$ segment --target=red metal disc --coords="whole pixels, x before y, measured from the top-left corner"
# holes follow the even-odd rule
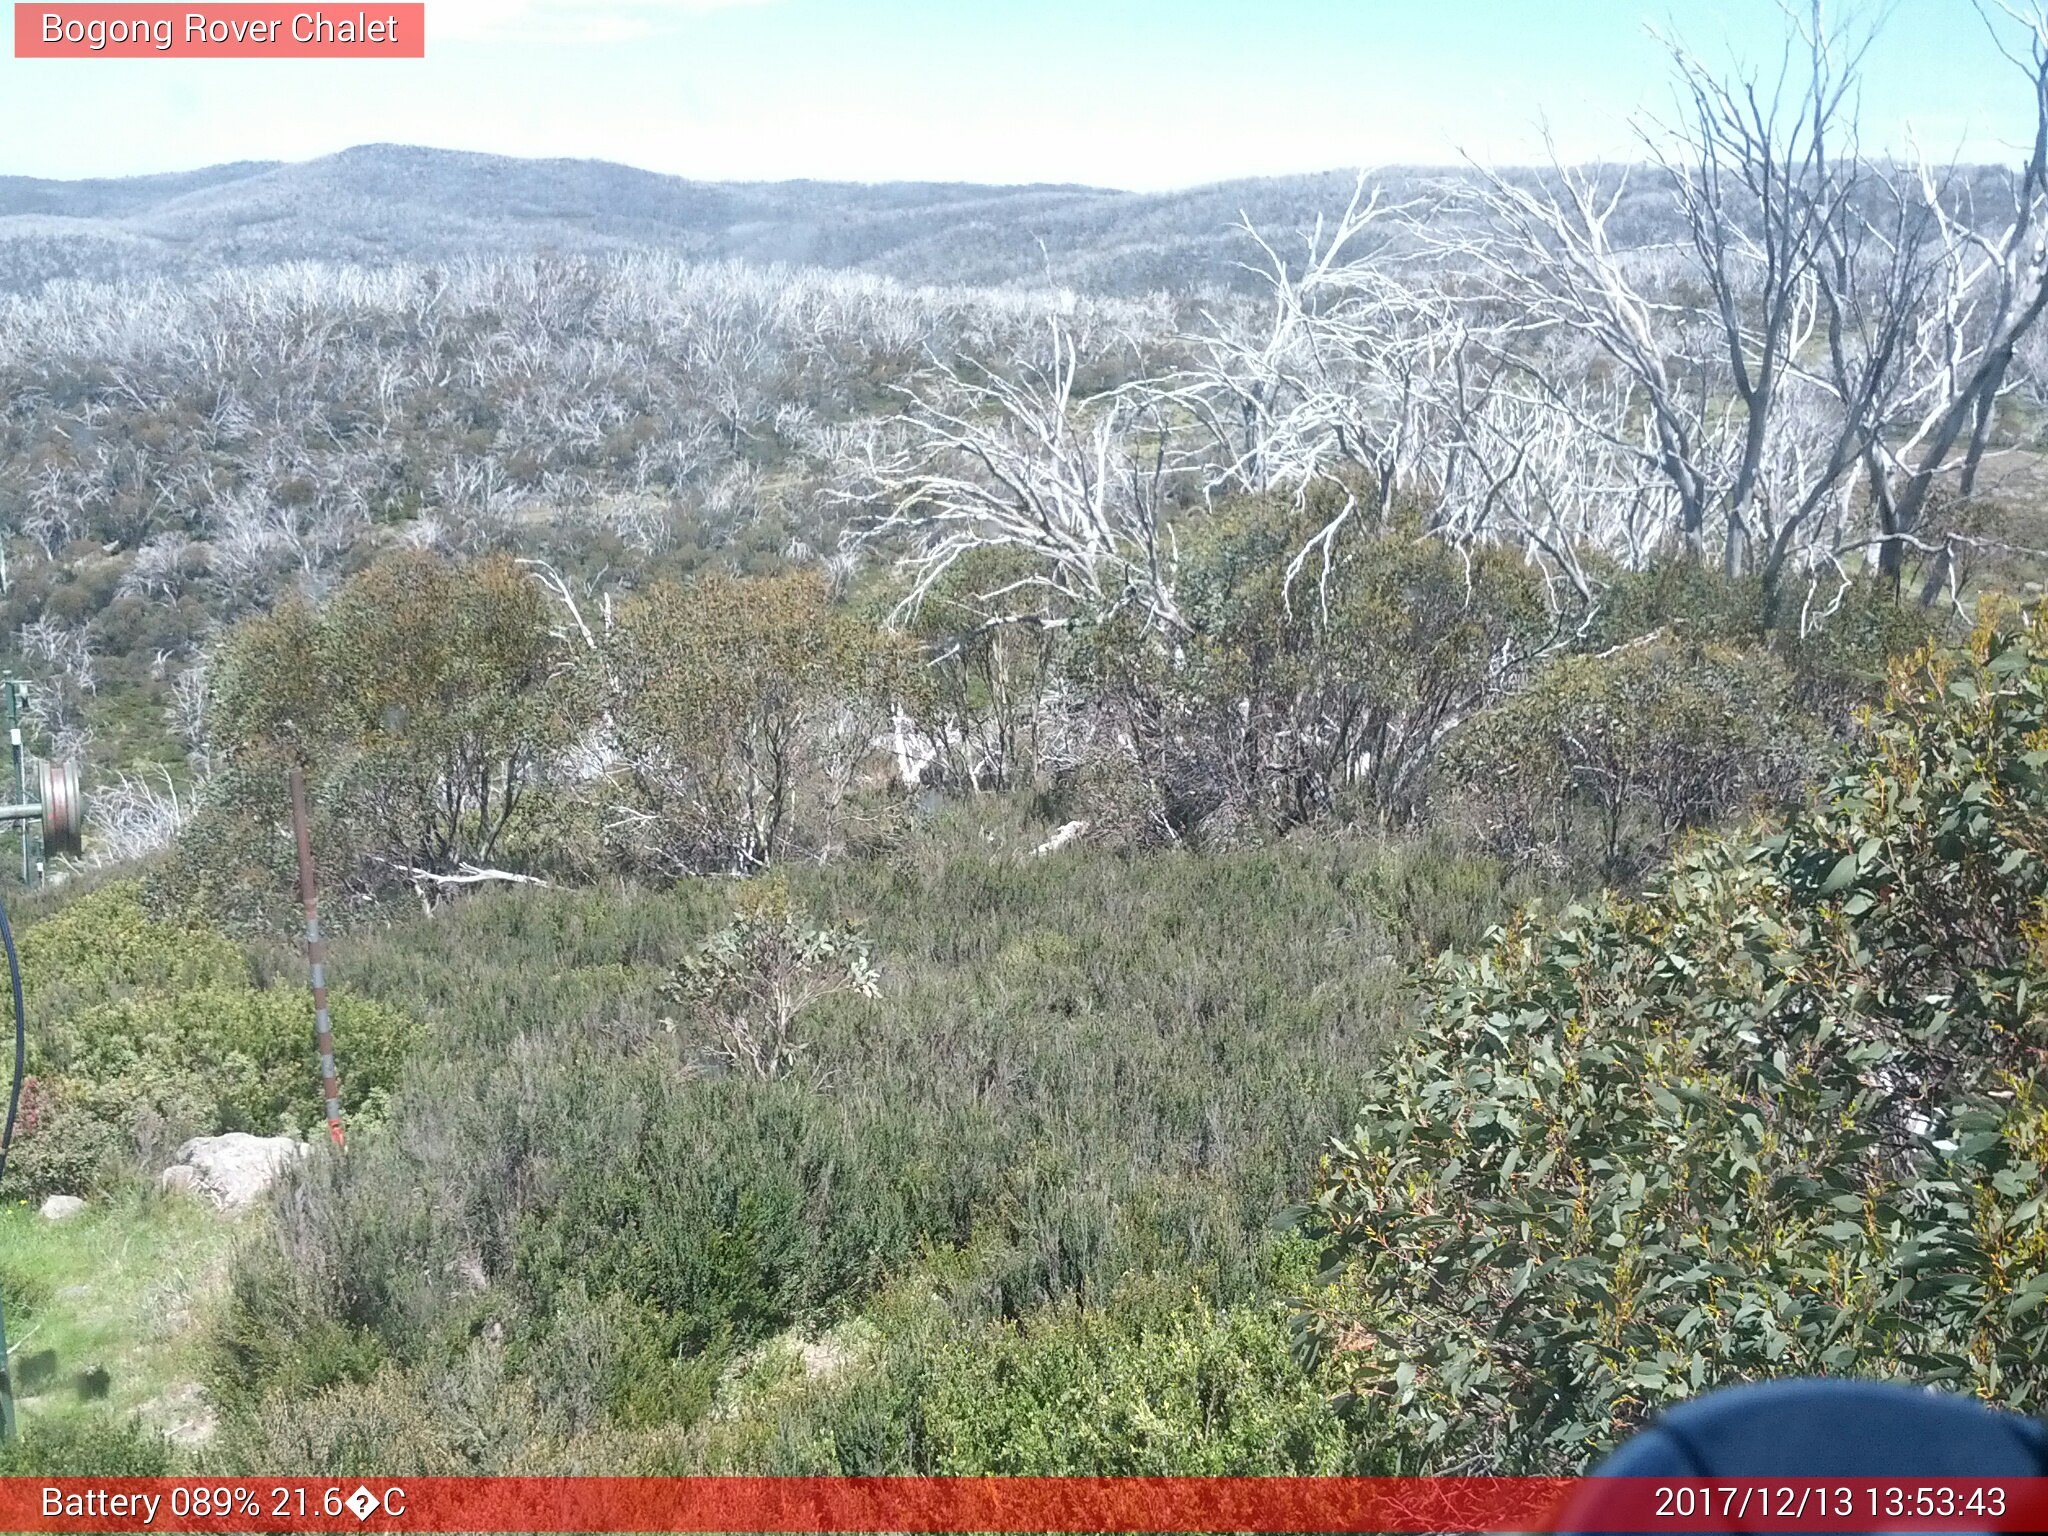
[[[74,854],[81,852],[84,806],[77,765],[71,762],[57,763],[44,762],[41,766],[41,802],[43,806],[43,838],[45,855]]]

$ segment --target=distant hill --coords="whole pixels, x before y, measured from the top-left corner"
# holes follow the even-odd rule
[[[303,163],[246,162],[171,175],[80,182],[0,177],[0,289],[30,289],[51,278],[174,274],[200,266],[310,259],[371,262],[550,249],[573,252],[656,247],[699,258],[798,263],[873,271],[915,282],[1002,283],[1053,278],[1093,290],[1181,289],[1231,279],[1245,247],[1229,230],[1242,208],[1266,226],[1289,227],[1341,207],[1353,186],[1350,172],[1251,180],[1156,195],[1067,185],[995,186],[944,183],[698,182],[601,161],[535,160],[378,144]]]
[[[244,162],[167,175],[71,182],[0,176],[0,292],[32,290],[51,278],[174,275],[203,267],[308,259],[369,263],[541,251],[668,250],[698,259],[800,264],[869,271],[914,283],[1000,284],[1052,280],[1098,292],[1176,291],[1249,281],[1239,264],[1257,254],[1233,227],[1246,214],[1263,231],[1284,238],[1342,210],[1356,183],[1351,171],[1249,179],[1152,194],[1074,185],[997,186],[962,183],[700,182],[603,161],[517,158],[404,146],[372,144],[303,163]],[[1609,229],[1621,243],[1685,238],[1673,204],[1655,174],[1637,173]],[[1991,210],[2010,204],[2001,172],[1977,166],[1964,176],[1978,205]],[[1374,173],[1397,198],[1458,171],[1388,168]],[[1543,176],[1522,169],[1506,174],[1529,183]]]

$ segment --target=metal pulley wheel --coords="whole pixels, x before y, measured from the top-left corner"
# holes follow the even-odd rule
[[[77,854],[81,851],[84,805],[77,765],[73,762],[54,763],[45,761],[39,765],[43,842],[46,856]]]

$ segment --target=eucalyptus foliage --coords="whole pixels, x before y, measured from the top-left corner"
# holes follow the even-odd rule
[[[295,884],[286,771],[296,765],[306,774],[315,856],[325,885],[364,895],[411,886],[424,898],[473,878],[533,814],[534,792],[562,743],[584,730],[588,710],[568,679],[566,645],[552,634],[546,597],[515,561],[499,558],[459,564],[428,553],[398,550],[355,574],[320,607],[296,598],[232,631],[210,673],[211,729],[218,762],[203,808],[158,886],[168,905],[192,905],[254,923]]]
[[[704,1047],[732,1068],[768,1080],[790,1072],[808,1046],[796,1033],[798,1017],[817,1002],[844,992],[874,1000],[881,992],[866,941],[851,926],[818,927],[792,906],[785,886],[769,880],[742,892],[733,921],[677,962],[662,990],[664,999],[679,1003],[695,1020]]]
[[[1414,1458],[1528,1469],[1579,1464],[1663,1404],[1718,1384],[1794,1372],[1906,1377],[2040,1411],[2048,1384],[2047,1084],[2039,987],[2048,935],[2048,647],[2035,627],[1986,625],[1956,654],[1923,652],[1894,671],[1889,701],[1812,807],[1766,838],[1699,841],[1640,899],[1611,898],[1498,930],[1482,953],[1436,966],[1424,1048],[1375,1084],[1353,1132],[1330,1148],[1309,1220],[1339,1260],[1310,1316],[1313,1345],[1340,1362],[1354,1389],[1392,1405]]]
[[[760,870],[794,853],[820,856],[839,849],[867,822],[857,792],[865,781],[887,777],[878,747],[898,705],[919,686],[902,642],[834,606],[827,584],[814,574],[800,573],[748,581],[712,574],[688,584],[656,583],[624,604],[593,661],[608,711],[612,821],[624,841],[623,862],[667,874]]]

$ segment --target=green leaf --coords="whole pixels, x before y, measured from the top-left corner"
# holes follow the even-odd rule
[[[1858,857],[1852,852],[1839,858],[1820,888],[1819,895],[1826,896],[1834,894],[1845,888],[1855,879],[1858,872]]]

